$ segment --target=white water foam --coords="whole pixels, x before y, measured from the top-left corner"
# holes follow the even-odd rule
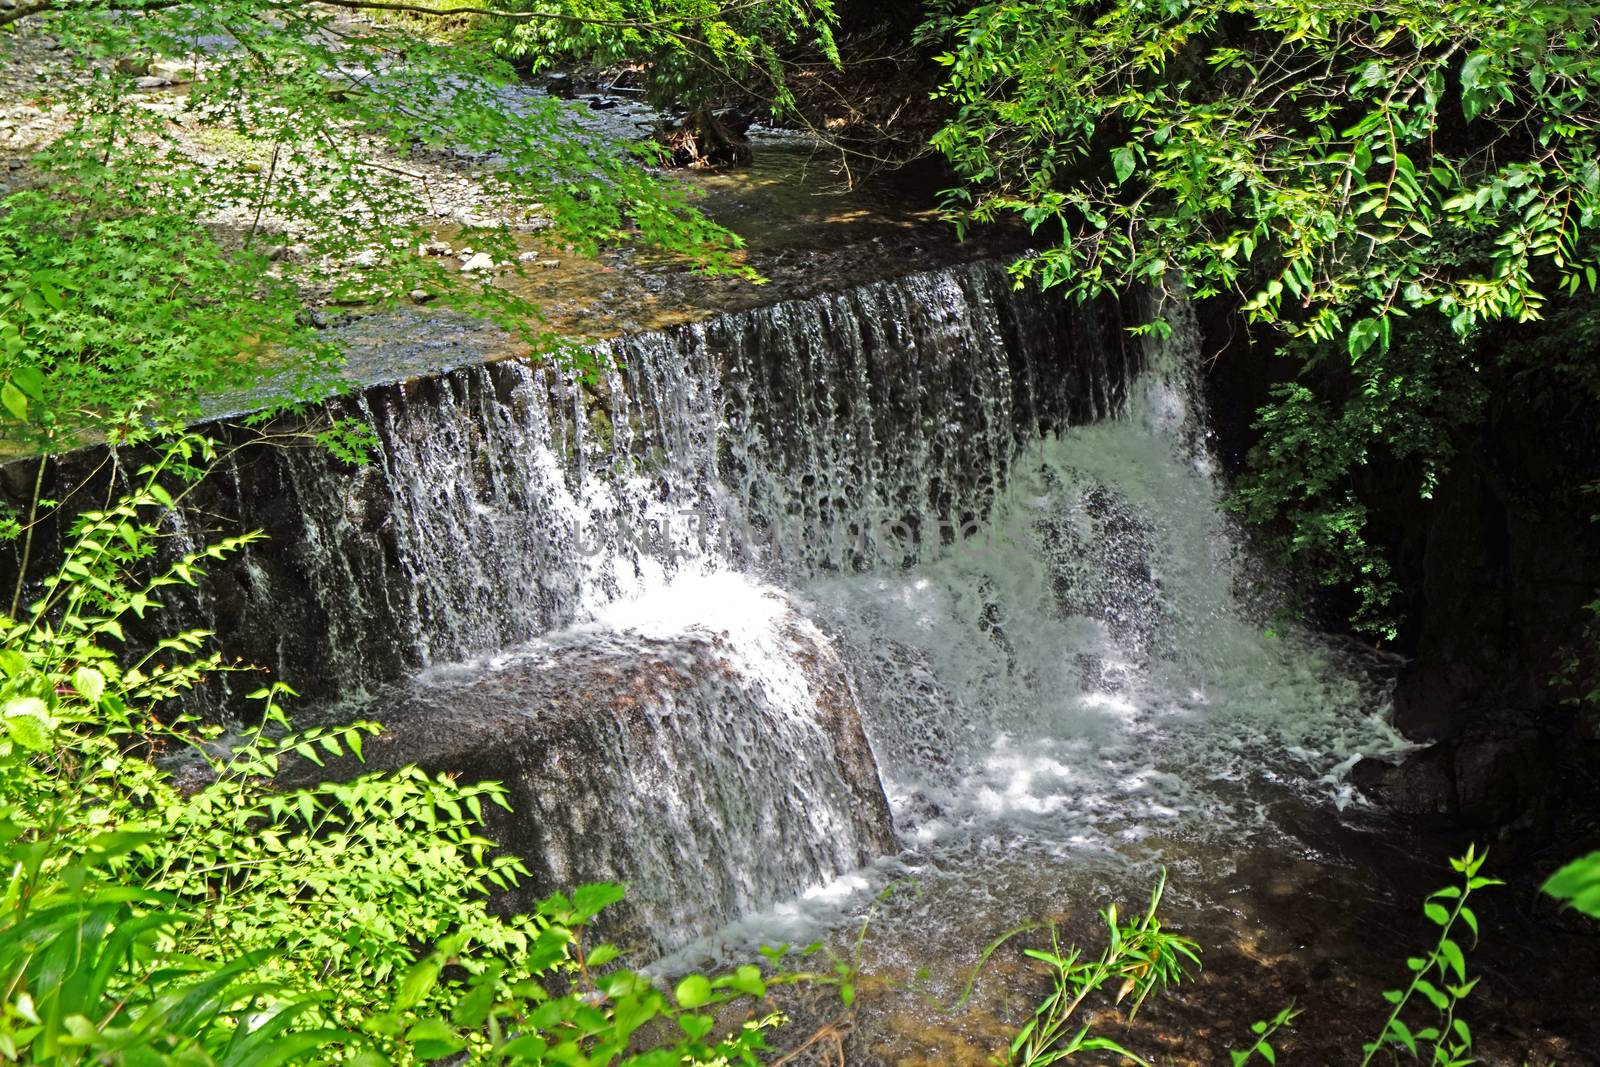
[[[1272,806],[1284,793],[1335,807],[1351,799],[1344,775],[1359,756],[1392,752],[1406,744],[1388,724],[1371,668],[1315,634],[1271,622],[1274,600],[1226,511],[1187,362],[1196,340],[1192,322],[1182,322],[1170,343],[1154,345],[1123,416],[1032,441],[1021,449],[986,521],[973,535],[946,545],[924,545],[913,567],[816,578],[799,587],[809,614],[834,635],[856,679],[862,711],[905,852],[746,920],[665,964],[680,967],[714,946],[802,940],[847,915],[861,915],[872,892],[901,876],[970,880],[973,894],[1007,856],[1093,868],[1121,854],[1144,866],[1161,861],[1161,841],[1225,842],[1273,829]]]

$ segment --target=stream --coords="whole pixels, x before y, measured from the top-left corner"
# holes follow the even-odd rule
[[[1165,870],[1167,919],[1205,947],[1205,970],[1109,1034],[1163,1063],[1224,1063],[1253,1022],[1295,1001],[1310,1015],[1279,1047],[1306,1063],[1341,1062],[1382,1024],[1383,993],[1429,936],[1419,897],[1447,880],[1446,848],[1372,811],[1346,780],[1356,759],[1405,751],[1385,717],[1392,661],[1293,624],[1276,580],[1228,518],[1198,381],[1199,332],[1180,294],[1077,307],[1013,282],[1000,261],[982,260],[823,290],[592,343],[587,374],[514,356],[485,363],[479,335],[425,316],[356,323],[369,355],[391,360],[328,410],[366,423],[379,445],[372,465],[351,468],[315,449],[244,449],[170,523],[179,549],[243,526],[270,534],[209,576],[181,613],[303,693],[315,719],[377,718],[387,729],[366,747],[370,768],[404,765],[506,782],[514,811],[490,815],[490,832],[534,871],[510,907],[586,880],[618,880],[630,889],[606,930],[666,973],[745,960],[761,945],[821,943],[861,964],[861,995],[845,1018],[821,996],[788,1004],[797,1028],[833,1027],[810,1062],[901,1066],[988,1063],[1045,988],[1021,948],[1049,943],[1037,928],[1009,942],[978,970],[984,948],[1025,921],[1057,923],[1067,941],[1099,945],[1099,907],[1137,908]],[[1489,978],[1471,1006],[1484,1063],[1590,1062],[1594,1024],[1567,1014],[1595,987],[1594,969],[1508,903],[1482,909],[1501,940],[1481,953]],[[202,698],[213,712],[238,705],[225,675]],[[1164,342],[1127,333],[1159,314],[1174,327]]]

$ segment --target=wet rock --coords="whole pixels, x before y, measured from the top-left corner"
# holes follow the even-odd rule
[[[1465,819],[1484,826],[1502,826],[1536,814],[1546,793],[1547,766],[1539,735],[1530,729],[1503,736],[1466,737],[1457,745],[1454,757],[1454,777],[1459,814]]]
[[[631,893],[607,930],[667,949],[894,849],[891,818],[847,675],[825,637],[789,609],[766,636],[779,644],[780,670],[751,657],[746,636],[696,632],[660,638],[589,630],[552,639],[486,666],[455,668],[417,685],[383,694],[366,716],[384,721],[385,731],[366,743],[366,764],[335,765],[336,775],[414,765],[466,781],[497,780],[509,790],[510,813],[486,804],[490,836],[529,865],[532,880],[503,900],[507,907],[525,908],[550,892],[597,879],[625,882]],[[285,784],[310,782],[326,772],[304,764],[287,771]],[[696,887],[695,900],[683,900],[684,885]]]
[[[1457,806],[1453,769],[1454,753],[1447,746],[1435,746],[1409,755],[1398,765],[1371,758],[1361,760],[1351,770],[1351,782],[1375,802],[1400,814],[1416,816],[1450,816],[1456,814]]]
[[[472,255],[465,260],[460,268],[463,273],[469,273],[493,270],[496,265],[495,260],[489,254],[480,252]]]
[[[1513,726],[1500,733],[1475,733],[1413,753],[1397,766],[1373,759],[1361,760],[1351,771],[1352,782],[1368,797],[1398,813],[1416,816],[1448,816],[1475,827],[1507,827],[1536,817],[1548,792],[1549,760],[1538,732]]]

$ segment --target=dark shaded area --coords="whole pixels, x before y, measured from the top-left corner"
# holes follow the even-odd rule
[[[1404,621],[1395,649],[1409,657],[1395,690],[1395,725],[1426,746],[1395,767],[1368,760],[1354,770],[1359,787],[1398,813],[1493,834],[1531,851],[1559,839],[1574,853],[1597,832],[1600,707],[1587,698],[1597,680],[1595,619],[1588,606],[1600,588],[1600,507],[1591,487],[1600,481],[1600,397],[1588,366],[1600,355],[1592,300],[1560,305],[1547,322],[1502,325],[1475,339],[1466,355],[1479,370],[1487,401],[1458,424],[1443,424],[1456,452],[1431,498],[1422,498],[1417,466],[1379,456],[1350,476],[1401,587]],[[1211,362],[1207,381],[1222,456],[1234,474],[1246,468],[1248,450],[1259,438],[1252,425],[1274,384],[1292,379],[1298,363],[1274,353],[1275,337],[1253,337],[1226,307],[1212,306],[1205,317]],[[1348,589],[1311,594],[1311,614],[1324,625],[1338,628],[1355,604]],[[1323,371],[1305,379],[1336,396],[1342,386]]]

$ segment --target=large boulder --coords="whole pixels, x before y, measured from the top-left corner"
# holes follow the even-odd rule
[[[552,891],[598,880],[624,882],[630,893],[606,931],[631,942],[669,951],[736,919],[804,893],[895,848],[891,819],[847,675],[825,636],[786,605],[742,634],[694,628],[666,637],[585,627],[475,666],[452,668],[383,694],[367,714],[386,725],[366,746],[366,768],[382,770],[410,764],[467,781],[496,780],[508,787],[511,811],[487,810],[489,836],[527,863],[533,876],[503,903],[523,909]],[[324,772],[303,765],[290,771],[285,782],[306,782]],[[332,773],[353,774],[361,768],[345,762]]]

